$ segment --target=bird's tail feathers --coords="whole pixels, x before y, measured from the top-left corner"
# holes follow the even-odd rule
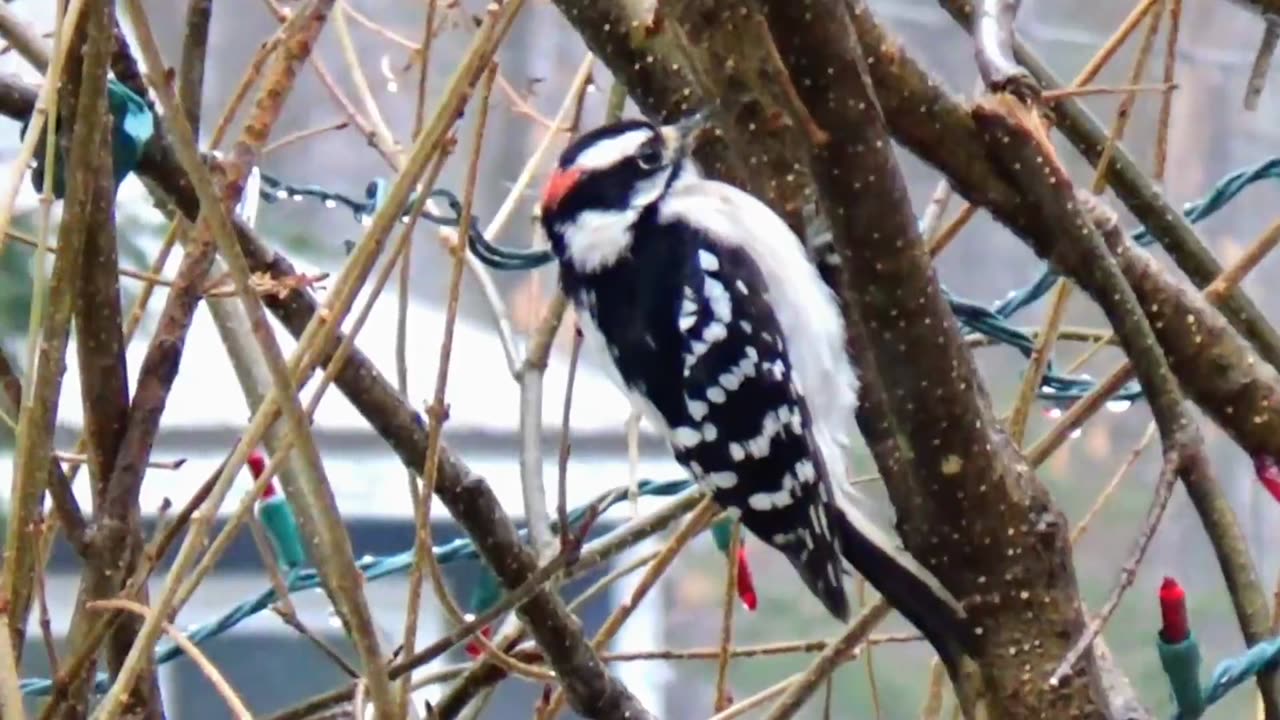
[[[805,528],[796,531],[792,538],[782,543],[773,543],[793,565],[802,580],[811,592],[833,616],[844,622],[849,621],[851,610],[844,580],[845,572],[842,559],[835,544],[826,536],[817,533],[815,529]]]
[[[860,574],[897,610],[925,636],[948,666],[952,666],[958,654],[967,650],[969,633],[964,611],[951,593],[925,568],[838,491],[828,507],[828,517],[845,559]]]

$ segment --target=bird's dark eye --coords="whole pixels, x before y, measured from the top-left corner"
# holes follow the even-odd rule
[[[651,141],[642,146],[636,154],[636,161],[640,168],[647,170],[653,169],[659,166],[663,160],[663,154],[661,145],[655,141]]]

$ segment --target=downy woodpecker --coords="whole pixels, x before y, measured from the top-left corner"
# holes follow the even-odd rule
[[[609,124],[579,136],[563,152],[541,198],[541,219],[558,262],[561,287],[575,307],[588,349],[597,352],[616,381],[651,424],[668,438],[677,461],[726,509],[738,514],[747,529],[788,558],[810,590],[833,616],[846,621],[851,611],[843,580],[846,560],[937,645],[957,637],[960,610],[938,582],[841,496],[848,484],[858,380],[846,352],[844,323],[837,302],[787,224],[755,197],[730,185],[702,177],[689,156],[690,140],[702,121],[697,116],[668,127],[633,119]]]

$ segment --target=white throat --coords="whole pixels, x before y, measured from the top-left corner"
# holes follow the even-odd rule
[[[608,211],[588,210],[580,212],[570,221],[562,222],[557,229],[564,241],[570,262],[580,272],[589,274],[614,264],[628,252],[633,238],[633,227],[642,212],[641,208],[621,211]]]
[[[629,252],[634,238],[633,227],[646,208],[659,200],[666,191],[670,171],[658,173],[637,183],[630,196],[628,208],[620,210],[583,210],[571,219],[560,223],[556,228],[563,239],[569,261],[580,272],[590,274],[614,264]],[[683,163],[676,183],[683,182],[687,173],[688,163]]]

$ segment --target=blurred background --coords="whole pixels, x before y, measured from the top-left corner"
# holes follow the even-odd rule
[[[1259,19],[1222,0],[1184,0],[1166,192],[1176,206],[1203,196],[1221,176],[1280,154],[1280,79],[1275,71],[1255,113],[1242,110],[1245,81],[1262,30]],[[1188,590],[1192,622],[1209,665],[1244,648],[1211,549],[1183,494],[1178,490],[1137,580],[1105,632],[1110,647],[1146,702],[1160,715],[1171,709],[1152,640],[1158,624],[1156,590],[1163,575],[1175,575]],[[494,214],[544,133],[585,54],[584,45],[549,1],[537,0],[526,7],[503,49],[474,209],[482,222]],[[451,448],[492,485],[513,517],[521,517],[516,425],[519,392],[507,369],[488,305],[471,275],[465,281],[448,394],[452,414],[444,435]],[[191,333],[154,458],[188,460],[179,471],[152,470],[145,485],[143,509],[184,502],[220,461],[249,415],[207,311],[200,310]],[[404,468],[343,397],[332,391],[316,416],[316,436],[358,555],[396,553],[412,546],[412,519]],[[393,174],[386,162],[354,127],[336,128],[344,116],[313,68],[302,73],[272,138],[310,133],[264,155],[261,170],[290,183],[316,184],[360,199],[369,181]],[[272,613],[263,613],[203,646],[258,715],[341,683],[341,672]],[[718,642],[726,562],[705,535],[684,553],[612,646],[616,651],[707,648]],[[402,142],[412,131],[425,2],[350,0],[348,17],[359,58],[388,125]],[[568,503],[573,506],[628,480],[624,401],[586,357],[574,393]],[[1039,475],[1075,524],[1139,440],[1151,418],[1141,403],[1126,411],[1100,414],[1043,467]],[[915,718],[923,698],[931,655],[921,643],[882,644],[835,674],[834,703],[844,717]],[[981,213],[937,262],[942,281],[956,295],[988,306],[1035,279],[1043,267],[1020,242]],[[761,600],[756,613],[736,612],[734,641],[746,645],[826,638],[837,629],[780,557],[751,539],[747,550]],[[1076,546],[1077,571],[1086,600],[1095,608],[1112,589],[1149,500],[1159,452],[1145,452]],[[1134,3],[1023,0],[1017,30],[1061,76],[1070,77],[1085,64]],[[411,250],[408,401],[421,410],[435,388],[449,261],[433,227],[422,224]],[[310,272],[337,272],[344,260],[344,242],[360,237],[362,225],[349,211],[308,200],[262,204],[256,223],[262,236]],[[969,37],[931,0],[872,0],[871,6],[921,62],[957,94],[971,93],[976,79]],[[206,138],[252,55],[279,25],[267,1],[216,2],[204,94]],[[1229,493],[1268,588],[1280,573],[1280,507],[1257,488],[1251,461],[1215,429],[1206,426],[1214,469]],[[679,659],[618,663],[617,671],[661,717],[679,720],[711,715],[715,662]],[[268,586],[258,553],[243,536],[179,617],[179,627],[207,623]],[[1262,182],[1198,228],[1225,265],[1276,218],[1280,188]],[[120,189],[121,264],[143,270],[158,246],[164,225],[139,182],[131,179]],[[0,341],[12,352],[21,346],[30,300],[31,254],[12,242],[0,258]],[[472,36],[479,0],[440,3],[447,24],[432,48],[427,113]],[[521,343],[540,317],[554,287],[554,272],[546,271],[494,274]],[[176,718],[201,720],[225,716],[215,695],[189,661],[179,659],[163,668],[162,685]],[[794,653],[736,660],[729,669],[732,694],[744,698],[808,664],[811,656]],[[358,344],[389,377],[395,377],[396,290],[387,288]],[[551,363],[545,392],[546,478],[553,479],[570,338],[565,329]],[[49,568],[47,593],[55,635],[66,631],[80,574],[74,554],[60,547]],[[1009,348],[976,350],[997,411],[1008,410],[1025,362]],[[398,641],[408,585],[400,575],[369,584],[368,593],[389,645]],[[165,59],[176,65],[182,43],[184,2],[146,1]],[[1145,92],[1137,103],[1125,143],[1145,167],[1151,167],[1158,94]],[[82,427],[75,355],[71,350],[59,424],[59,447],[70,448]],[[505,682],[481,718],[527,717],[540,687]],[[338,646],[343,642],[322,593],[312,590],[294,599],[303,620]],[[1243,285],[1270,318],[1280,309],[1275,260],[1267,260]],[[646,427],[637,474],[659,480],[682,476]],[[516,247],[536,244],[530,190],[495,243]],[[317,51],[343,94],[356,96],[333,29],[327,28]],[[906,153],[899,153],[918,210],[924,209],[939,175]],[[471,122],[463,120],[458,150],[436,185],[461,193]],[[584,125],[602,120],[611,79],[599,65],[585,106]],[[1126,83],[1137,44],[1135,37],[1104,70],[1097,84]],[[44,31],[52,27],[52,2],[17,0],[9,5]],[[465,602],[479,575],[474,562],[447,567],[455,594]],[[1078,293],[1066,325],[1104,327],[1100,313]],[[591,630],[629,589],[623,584],[582,611]],[[1215,709],[1213,717],[1243,717],[1252,711],[1253,696],[1241,690]],[[20,140],[18,123],[0,119],[0,161],[14,157]],[[24,677],[48,674],[43,649],[35,634],[24,658]],[[448,626],[429,598],[419,642],[434,640]],[[1118,353],[1104,350],[1081,370],[1102,378],[1119,362]],[[18,227],[34,228],[35,195],[24,179]],[[460,533],[437,503],[432,524],[441,543]],[[12,52],[0,56],[0,71],[38,78]],[[1021,327],[1039,326],[1045,307],[1039,303],[1014,318]],[[1087,103],[1107,123],[1118,101],[1104,95]],[[1063,342],[1055,357],[1062,368],[1088,346]],[[1027,436],[1035,438],[1053,422],[1042,403]],[[1092,173],[1064,144],[1061,155],[1080,179]],[[604,518],[606,528],[632,516],[625,503]],[[9,489],[11,462],[0,462],[0,493]],[[135,373],[146,343],[130,347],[129,369]],[[467,659],[457,650],[431,666],[437,668]],[[910,628],[894,617],[880,632],[904,632]],[[1160,63],[1153,58],[1146,81],[1158,81]],[[864,494],[883,503],[879,488],[868,483]],[[427,687],[418,699],[438,698],[439,687]],[[821,693],[806,715],[821,716]],[[875,472],[864,454],[858,474]],[[126,303],[137,286],[125,279]],[[286,353],[293,342],[277,327]]]

